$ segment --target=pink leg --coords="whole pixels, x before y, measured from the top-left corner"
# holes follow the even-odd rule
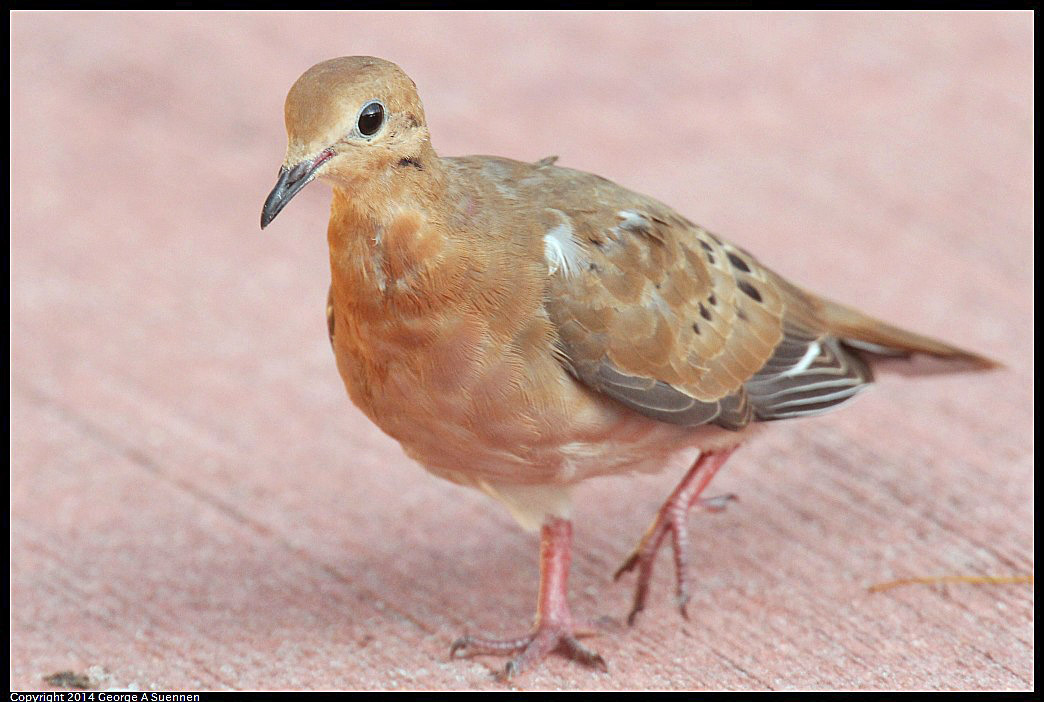
[[[578,639],[577,628],[569,609],[567,599],[569,570],[571,562],[571,548],[572,528],[570,521],[549,516],[541,528],[540,568],[541,576],[536,619],[533,630],[527,635],[512,639],[494,639],[481,636],[464,635],[452,644],[451,655],[471,656],[484,654],[501,655],[518,654],[507,663],[504,673],[505,678],[520,673],[538,663],[553,652],[558,651],[585,664],[606,671],[607,667],[601,656],[581,644]]]
[[[637,568],[638,572],[634,602],[627,623],[633,625],[637,615],[645,606],[655,557],[669,531],[671,535],[676,574],[676,597],[682,616],[687,618],[686,606],[690,597],[688,585],[688,547],[687,516],[689,511],[695,507],[716,511],[722,511],[730,500],[736,499],[734,495],[729,494],[701,500],[700,495],[736,447],[721,452],[701,453],[696,462],[662,506],[658,514],[630,556],[616,572],[613,579],[618,579],[625,573]]]

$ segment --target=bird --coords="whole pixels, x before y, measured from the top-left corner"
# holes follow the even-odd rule
[[[415,82],[398,66],[378,57],[352,56],[323,61],[304,72],[288,91],[284,111],[288,144],[278,177],[261,210],[263,230],[306,185],[319,178],[333,188],[328,239],[331,279],[326,309],[329,338],[339,372],[351,401],[414,460],[436,476],[486,493],[504,505],[524,529],[540,532],[540,586],[534,623],[514,639],[467,633],[452,643],[450,657],[507,656],[503,677],[522,674],[556,652],[604,672],[607,662],[580,639],[595,633],[591,624],[574,617],[567,601],[572,552],[571,488],[599,476],[659,471],[678,455],[694,461],[614,577],[637,573],[629,624],[646,607],[655,556],[668,542],[674,555],[676,603],[683,617],[690,597],[687,516],[693,510],[721,511],[735,496],[703,497],[705,488],[736,448],[775,421],[817,415],[839,407],[868,387],[880,369],[913,374],[997,368],[997,361],[902,329],[815,294],[782,278],[747,251],[696,224],[667,205],[593,174],[558,166],[554,156],[528,163],[494,156],[439,157],[435,152]]]

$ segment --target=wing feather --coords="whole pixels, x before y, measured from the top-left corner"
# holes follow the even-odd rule
[[[753,264],[753,259],[658,203],[643,198],[603,217],[600,226],[590,227],[598,212],[573,210],[556,202],[556,209],[586,222],[573,230],[587,231],[586,252],[587,265],[572,275],[552,275],[547,310],[557,327],[562,351],[574,375],[587,384],[643,414],[665,422],[687,425],[714,424],[738,430],[754,419],[757,411],[743,385],[765,364],[780,341],[783,300],[772,288],[769,275]]]
[[[629,191],[602,178],[547,165],[527,180],[543,194],[556,192],[552,207],[566,219],[581,253],[581,265],[551,268],[545,308],[557,331],[560,356],[577,379],[641,413],[661,421],[685,425],[715,424],[736,431],[750,423],[816,414],[828,410],[854,396],[873,379],[870,368],[860,354],[830,328],[819,299],[790,284],[759,263],[751,254],[720,239],[657,201]]]

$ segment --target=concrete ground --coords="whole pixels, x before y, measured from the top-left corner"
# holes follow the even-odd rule
[[[592,641],[611,667],[605,675],[556,657],[512,685],[529,689],[1032,689],[1034,593],[1030,585],[911,585],[871,594],[867,586],[896,578],[953,575],[1030,575],[1033,570],[1033,23],[1031,14],[521,14],[14,13],[11,18],[11,683],[14,690],[49,687],[43,678],[68,669],[103,687],[142,689],[500,689],[497,658],[448,661],[449,644],[466,629],[517,634],[530,620],[536,593],[537,542],[489,499],[430,477],[350,405],[325,338],[327,188],[311,185],[263,235],[258,214],[283,156],[282,102],[289,85],[311,64],[337,55],[370,54],[394,60],[416,79],[437,149],[443,154],[488,153],[535,161],[548,155],[653,195],[751,251],[794,281],[885,318],[1001,359],[1009,368],[986,374],[887,379],[853,404],[821,418],[779,423],[735,455],[713,488],[741,496],[724,514],[692,516],[695,589],[688,622],[673,611],[668,558],[660,560],[650,607],[639,620]],[[626,616],[632,584],[609,579],[679,477],[668,474],[593,481],[577,491],[573,607],[581,616]]]

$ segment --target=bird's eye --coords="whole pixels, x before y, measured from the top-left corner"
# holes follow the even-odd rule
[[[360,134],[367,137],[372,136],[379,130],[384,121],[384,109],[382,104],[377,101],[372,101],[364,106],[360,112],[357,122],[357,127]]]

